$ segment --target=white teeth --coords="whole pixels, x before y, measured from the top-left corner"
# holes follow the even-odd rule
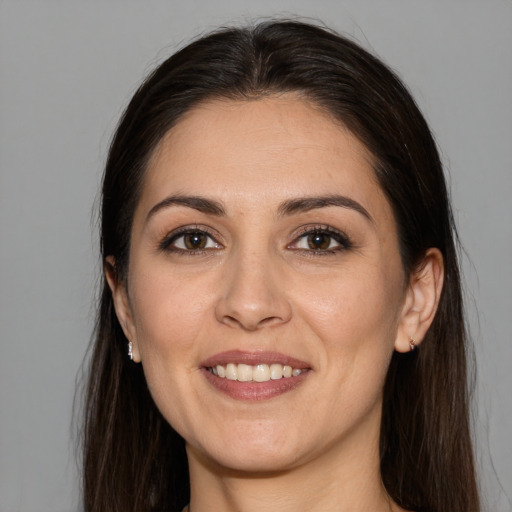
[[[258,364],[253,366],[245,364],[240,364],[228,363],[226,366],[220,365],[209,368],[211,373],[221,378],[226,378],[229,380],[237,380],[243,382],[266,382],[270,380],[278,380],[282,378],[286,378],[295,377],[301,374],[304,370],[292,367],[288,365],[283,365],[275,363],[270,365],[266,364]]]
[[[237,368],[235,364],[231,363],[230,363],[226,366],[225,373],[225,377],[229,380],[237,380]]]
[[[252,372],[252,380],[256,381],[257,382],[262,382],[269,381],[270,379],[270,370],[268,365],[266,364],[260,364],[256,366],[255,366]]]
[[[277,380],[282,378],[283,376],[283,366],[280,364],[273,364],[271,365],[270,366],[270,376],[272,380]]]
[[[237,371],[237,375],[238,381],[247,382],[252,380],[253,372],[253,370],[251,366],[244,364],[238,364]]]

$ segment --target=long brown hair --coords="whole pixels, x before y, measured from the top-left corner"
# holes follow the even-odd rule
[[[468,415],[469,397],[466,364],[468,347],[464,320],[455,229],[441,163],[433,137],[416,104],[398,77],[377,59],[349,40],[317,26],[292,21],[277,21],[246,28],[222,29],[192,43],[161,64],[138,89],[121,119],[110,148],[103,181],[101,212],[101,257],[114,256],[118,280],[125,280],[128,265],[131,224],[148,160],[162,137],[178,122],[183,114],[200,102],[213,98],[250,99],[292,90],[323,109],[353,132],[375,156],[375,174],[393,209],[398,230],[403,268],[411,273],[430,246],[439,248],[443,255],[446,275],[439,310],[420,348],[411,354],[394,354],[385,384],[380,444],[382,479],[391,497],[402,507],[419,512],[476,512],[480,511]],[[91,512],[178,511],[189,501],[189,484],[184,442],[160,414],[149,394],[141,365],[134,365],[127,357],[127,341],[117,320],[110,291],[103,279],[88,383],[84,436],[84,509]]]

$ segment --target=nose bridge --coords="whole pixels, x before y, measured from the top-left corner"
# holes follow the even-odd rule
[[[291,310],[283,285],[282,272],[279,271],[279,258],[268,247],[249,245],[239,247],[231,255],[225,266],[225,271],[223,275],[223,284],[216,310],[217,319],[225,324],[241,327],[247,330],[255,330],[268,325],[272,325],[288,321],[291,314]]]

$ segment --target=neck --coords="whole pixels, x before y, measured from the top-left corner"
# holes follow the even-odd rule
[[[205,512],[212,509],[212,503],[216,504],[214,509],[226,512],[308,512],[397,512],[401,509],[394,504],[386,492],[381,480],[377,430],[372,437],[371,442],[365,436],[367,442],[355,449],[353,443],[328,447],[325,452],[308,461],[285,470],[265,473],[253,473],[241,472],[222,467],[204,457],[187,445],[190,472],[191,490],[190,512]]]

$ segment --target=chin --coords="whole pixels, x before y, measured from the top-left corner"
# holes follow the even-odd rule
[[[210,440],[204,440],[201,446],[190,448],[194,453],[204,460],[208,460],[210,464],[229,470],[250,473],[265,473],[285,471],[297,465],[301,453],[304,449],[304,444],[298,446],[292,442],[294,436],[275,428],[271,433],[267,424],[264,429],[250,425],[241,432],[240,427],[230,432],[226,435],[220,435]]]
[[[210,458],[211,464],[226,471],[250,474],[256,473],[261,474],[277,473],[284,472],[294,467],[297,463],[297,459],[295,454],[288,454],[276,452],[269,453],[268,451],[257,453],[250,450],[249,451],[235,453],[233,452],[220,454],[206,454],[206,457]]]

